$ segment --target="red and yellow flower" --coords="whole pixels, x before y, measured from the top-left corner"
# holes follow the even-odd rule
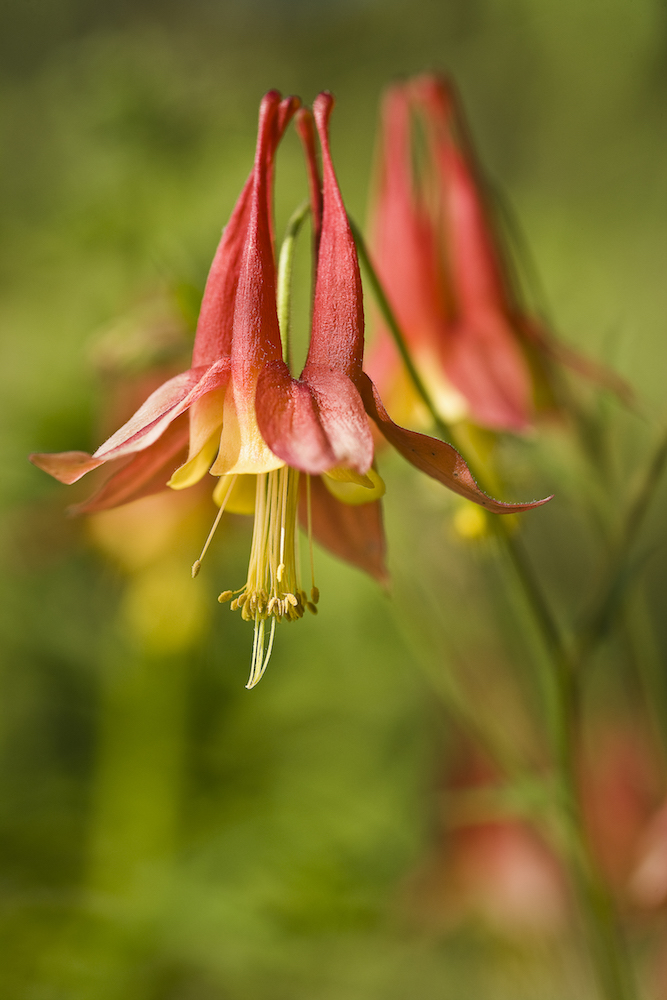
[[[385,578],[384,543],[379,499],[385,488],[373,467],[374,447],[368,417],[409,462],[451,489],[496,513],[518,512],[545,503],[507,504],[491,499],[479,489],[462,457],[449,444],[397,426],[389,417],[373,383],[363,371],[364,323],[361,282],[355,246],[331,159],[327,129],[334,99],[324,92],[314,102],[313,116],[322,151],[322,182],[315,159],[313,119],[305,108],[300,111],[297,125],[304,142],[310,174],[317,252],[311,338],[305,366],[299,378],[294,377],[284,359],[276,302],[276,271],[272,232],[272,178],[277,145],[300,102],[271,91],[261,101],[255,164],[221,239],[208,279],[198,324],[191,368],[164,383],[93,455],[81,452],[33,455],[31,461],[63,482],[72,483],[103,463],[117,462],[116,470],[98,492],[78,509],[89,512],[114,506],[169,486],[178,490],[194,485],[208,472],[219,479],[213,494],[221,509],[255,513],[248,580],[242,588],[219,595],[256,626],[249,688],[258,682],[268,663],[277,621],[299,619],[307,608],[315,612],[318,595],[314,582],[308,596],[301,585],[296,542],[299,515],[312,534],[340,556],[380,579]]]

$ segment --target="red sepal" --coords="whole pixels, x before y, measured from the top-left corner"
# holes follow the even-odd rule
[[[183,414],[170,425],[153,445],[135,455],[117,471],[87,500],[70,508],[71,512],[76,514],[96,512],[118,506],[161,491],[167,488],[168,481],[175,470],[186,460],[189,429],[187,416]]]
[[[547,503],[552,497],[526,503],[507,503],[495,500],[480,490],[462,456],[450,445],[440,440],[402,428],[390,419],[375,387],[367,375],[363,375],[358,384],[366,409],[388,441],[414,466],[458,494],[492,512],[498,514],[521,512]]]
[[[334,100],[331,94],[325,92],[318,95],[312,107],[322,149],[323,169],[323,213],[313,310],[312,332],[304,375],[311,366],[338,371],[355,379],[361,371],[363,357],[364,327],[361,281],[355,245],[336,178],[329,149],[328,126]]]
[[[380,500],[357,506],[346,505],[334,498],[325,487],[320,478],[312,478],[310,486],[311,494],[311,518],[313,538],[335,556],[367,573],[384,586],[388,584],[388,574],[385,562],[386,546]],[[302,481],[300,487],[299,517],[303,528],[307,530],[306,482]]]

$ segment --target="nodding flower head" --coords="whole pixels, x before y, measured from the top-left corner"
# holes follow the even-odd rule
[[[492,430],[522,430],[532,421],[537,398],[548,396],[546,358],[539,348],[544,338],[535,319],[521,306],[492,216],[459,99],[451,83],[436,75],[425,75],[388,88],[382,105],[379,166],[371,231],[371,245],[374,261],[422,376],[446,420],[466,419]],[[378,341],[368,365],[382,387],[396,391],[402,374],[388,332],[380,325]]]
[[[297,121],[308,164],[316,249],[316,272],[310,343],[304,369],[297,379],[284,359],[276,300],[277,279],[272,232],[272,180],[277,146],[300,102],[271,91],[261,101],[255,163],[222,237],[209,274],[198,323],[191,368],[164,383],[93,455],[81,452],[32,455],[33,463],[68,484],[100,465],[118,459],[114,472],[98,492],[77,509],[82,512],[109,508],[166,487],[184,490],[210,473],[218,479],[212,494],[220,510],[192,574],[196,574],[224,510],[255,514],[248,578],[242,588],[224,590],[219,598],[255,625],[249,688],[255,685],[268,665],[277,622],[300,619],[306,610],[315,613],[319,594],[313,578],[312,544],[310,548],[310,592],[302,587],[297,542],[299,519],[313,536],[333,552],[382,581],[386,578],[380,499],[385,487],[374,467],[374,447],[368,417],[412,464],[463,496],[496,513],[520,511],[544,502],[505,505],[480,491],[461,456],[448,444],[401,428],[390,419],[370,378],[363,372],[364,322],[362,292],[356,249],[335,174],[329,147],[329,120],[334,102],[330,93],[319,94],[311,112],[301,108]],[[322,150],[322,176],[315,157],[315,131]]]

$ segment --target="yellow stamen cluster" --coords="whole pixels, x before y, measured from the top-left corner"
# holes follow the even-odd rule
[[[302,617],[306,609],[316,615],[319,595],[314,585],[310,599],[300,585],[297,549],[297,532],[299,477],[299,471],[285,467],[257,476],[254,527],[247,582],[239,591],[224,591],[217,599],[222,603],[231,600],[231,610],[240,610],[244,620],[255,622],[255,630],[250,677],[246,686],[251,689],[259,681],[267,667],[271,654],[276,625],[280,620],[294,621]],[[265,649],[266,623],[271,618],[268,644]]]

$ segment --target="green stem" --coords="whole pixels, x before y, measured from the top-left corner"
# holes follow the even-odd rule
[[[610,561],[604,576],[604,583],[593,606],[580,629],[572,656],[574,670],[578,669],[584,661],[588,659],[603,637],[607,629],[607,624],[617,607],[624,588],[624,579],[628,572],[628,562],[632,549],[643,526],[651,503],[656,494],[661,477],[667,463],[667,432],[660,439],[650,460],[646,471],[623,520],[620,536],[611,554]]]
[[[452,431],[450,425],[443,421],[428,392],[412,359],[404,337],[374,267],[371,262],[362,234],[354,221],[348,217],[349,222],[357,248],[359,258],[363,265],[384,319],[394,340],[395,344],[416,391],[429,413],[434,424],[444,439],[450,440]]]
[[[590,940],[590,952],[601,996],[609,1000],[634,1000],[635,992],[629,956],[614,914],[613,902],[597,869],[581,811],[576,765],[577,736],[579,731],[578,704],[578,673],[561,635],[559,626],[522,545],[510,532],[499,517],[491,522],[512,567],[529,609],[546,647],[555,694],[554,747],[561,785],[560,808],[566,843],[564,854],[570,868]],[[454,442],[456,436],[439,414],[411,358],[405,338],[370,259],[362,234],[356,224],[349,220],[361,259],[380,309],[416,391],[430,414],[437,429],[445,439]],[[635,505],[633,524],[642,517],[648,504],[642,491]],[[485,490],[484,475],[468,463],[480,487]],[[652,467],[654,479],[657,465],[654,461]]]
[[[277,277],[277,287],[276,292],[279,327],[283,344],[283,358],[291,371],[292,368],[291,331],[290,317],[291,297],[291,284],[296,240],[302,225],[310,210],[310,203],[306,200],[295,210],[288,222],[285,235],[280,250]]]

